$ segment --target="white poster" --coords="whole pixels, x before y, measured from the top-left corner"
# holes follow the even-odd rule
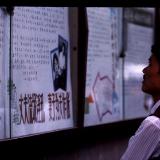
[[[25,135],[62,129],[73,127],[72,102],[70,71],[70,51],[68,9],[67,7],[15,7],[13,19],[13,28],[12,67],[13,82],[12,91],[12,137],[15,137]]]
[[[122,117],[122,101],[120,100],[118,87],[116,83],[115,84],[117,76],[116,71],[117,66],[118,68],[118,63],[116,62],[118,55],[119,48],[118,39],[119,34],[118,31],[118,9],[113,8],[93,7],[87,7],[88,26],[89,30],[88,44],[87,65],[86,82],[85,105],[84,126],[94,125],[116,121],[120,120]],[[118,82],[122,82],[121,80]]]
[[[125,119],[143,117],[148,113],[152,104],[152,102],[151,97],[150,97],[142,92],[141,89],[143,74],[142,70],[147,66],[149,57],[150,57],[151,53],[151,46],[153,42],[153,29],[148,27],[141,26],[134,24],[128,23],[127,32],[127,47],[126,51],[125,64],[124,68],[125,68],[124,72],[125,88],[125,115]]]

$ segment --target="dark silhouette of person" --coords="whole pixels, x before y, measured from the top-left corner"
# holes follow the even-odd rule
[[[59,82],[62,89],[65,90],[66,90],[66,75],[67,77],[66,72],[66,67],[67,69],[66,64],[67,64],[66,61],[66,48],[64,43],[63,42],[60,46],[59,51],[59,61],[60,75],[60,82]]]
[[[54,91],[55,91],[60,88],[60,84],[59,86],[60,80],[59,81],[60,74],[59,63],[58,56],[55,54],[54,53],[53,60],[53,70],[54,74],[53,72],[54,78],[53,82],[54,80],[53,84],[54,82]]]
[[[53,60],[53,70],[54,74],[53,72],[54,78],[53,82],[54,84],[54,91],[58,90],[60,88],[64,90],[66,90],[66,69],[64,69],[60,68],[59,63],[59,58],[56,53],[55,55],[54,53]]]

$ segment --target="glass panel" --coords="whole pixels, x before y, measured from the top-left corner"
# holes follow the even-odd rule
[[[70,43],[69,32],[68,7],[15,7],[13,21],[12,61],[12,78],[13,82],[12,99],[12,137],[16,137],[26,135],[51,131],[73,127],[72,98],[70,71]]]
[[[127,9],[129,8],[125,9],[125,18],[126,26],[125,30],[126,40],[126,47],[125,52],[126,54],[124,66],[124,84],[125,111],[125,119],[137,118],[146,116],[149,112],[152,105],[152,100],[150,96],[145,94],[141,91],[141,87],[143,75],[142,71],[145,66],[146,66],[148,62],[148,58],[150,57],[151,53],[151,45],[153,44],[154,24],[154,16],[153,12],[148,12],[148,10],[143,10],[145,9],[140,10],[140,8],[136,9]]]
[[[84,124],[85,126],[94,125],[112,122],[122,120],[122,62],[119,57],[121,49],[121,37],[122,31],[121,33],[122,25],[122,9],[115,8],[99,7],[87,7],[88,25],[89,31],[88,44],[87,65],[86,82],[85,105],[85,109]]]
[[[5,8],[5,7],[1,8],[0,9],[0,63],[1,67],[0,68],[0,129],[0,139],[9,138],[9,127],[10,129],[9,122],[9,94],[8,90],[9,74],[9,28],[10,30],[9,23],[9,16],[6,11]]]

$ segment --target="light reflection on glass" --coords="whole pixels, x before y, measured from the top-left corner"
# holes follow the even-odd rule
[[[143,69],[147,66],[144,64],[138,64],[132,63],[128,63],[128,65],[127,63],[125,67],[124,76],[125,80],[128,80],[133,78],[139,80],[137,79],[142,79],[143,75],[143,71],[142,73]]]

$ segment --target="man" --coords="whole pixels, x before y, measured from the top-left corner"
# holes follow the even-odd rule
[[[153,99],[154,103],[154,104],[151,110],[151,115],[144,119],[140,126],[136,132],[135,135],[130,138],[128,146],[124,154],[122,155],[121,160],[142,160],[155,159],[160,160],[160,45],[153,45],[151,51],[152,51],[152,55],[149,59],[149,65],[145,68],[143,70],[144,75],[143,78],[142,87],[142,91],[147,93],[151,95]]]
[[[60,88],[59,82],[60,80],[59,81],[60,77],[60,73],[59,64],[58,56],[55,54],[54,53],[53,60],[53,70],[54,74],[53,72],[54,78],[54,91],[55,91]]]
[[[66,75],[67,77],[66,72],[66,67],[67,69],[66,64],[66,48],[64,43],[62,43],[59,48],[59,66],[61,74],[61,78],[59,83],[61,87],[61,89],[66,90]]]

